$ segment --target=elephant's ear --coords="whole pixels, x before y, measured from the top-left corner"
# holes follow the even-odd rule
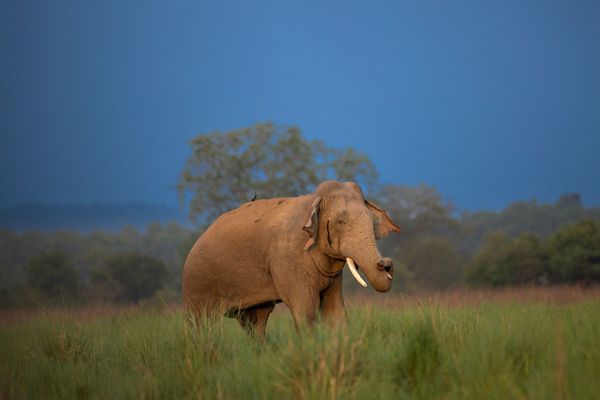
[[[303,228],[303,230],[307,232],[309,236],[309,238],[303,250],[309,250],[316,242],[317,235],[318,231],[318,206],[321,200],[321,196],[317,196],[313,202],[311,207],[311,211],[307,221]]]
[[[401,228],[395,224],[386,211],[375,204],[370,202],[365,199],[365,203],[368,208],[372,211],[375,216],[375,236],[377,240],[385,237],[391,232],[400,232]]]
[[[377,240],[385,237],[391,232],[400,232],[400,227],[396,225],[384,209],[375,204],[370,202],[365,199],[365,203],[368,208],[372,211],[375,216],[375,235]],[[354,182],[345,182],[345,186],[346,185],[358,193],[364,198],[364,194],[362,190],[358,184]]]

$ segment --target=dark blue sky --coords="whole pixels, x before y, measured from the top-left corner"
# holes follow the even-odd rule
[[[333,146],[352,146],[366,152],[380,170],[382,181],[413,185],[424,182],[435,186],[459,207],[471,209],[500,208],[517,199],[553,201],[563,192],[580,192],[587,204],[600,204],[600,1],[393,1],[389,2],[195,1],[43,1],[5,0],[0,3],[0,133],[0,206],[25,201],[61,203],[146,201],[178,204],[173,185],[189,151],[186,141],[197,133],[238,128],[269,120],[279,125],[299,125],[307,138],[318,138]]]

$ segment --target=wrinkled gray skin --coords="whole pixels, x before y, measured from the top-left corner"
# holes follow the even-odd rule
[[[304,324],[312,325],[320,311],[323,318],[343,322],[347,320],[342,293],[342,271],[347,257],[351,257],[376,291],[387,292],[392,286],[386,272],[393,276],[392,260],[381,257],[375,241],[391,232],[400,230],[383,210],[366,200],[359,186],[352,182],[327,181],[320,184],[314,193],[294,198],[277,198],[250,202],[223,214],[201,235],[189,253],[183,271],[184,304],[198,317],[216,313],[236,317],[244,328],[264,337],[267,320],[276,303],[283,302],[289,307],[297,328]]]

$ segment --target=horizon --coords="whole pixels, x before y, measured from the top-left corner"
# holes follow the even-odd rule
[[[139,206],[188,213],[187,203],[183,206],[179,204],[169,204],[165,202],[152,202],[141,200],[132,200],[130,201],[102,201],[64,203],[50,202],[26,201],[4,205],[0,205],[0,210],[5,210],[25,207],[29,206],[40,207],[54,207],[58,208],[85,207],[95,206],[100,207],[118,207]],[[452,206],[453,214],[465,212],[471,213],[484,212],[493,212],[498,213],[503,211],[515,204],[520,203],[534,203],[540,205],[556,205],[563,196],[577,195],[583,207],[588,208],[598,208],[600,205],[590,204],[580,193],[572,192],[561,193],[557,198],[544,201],[536,198],[522,199],[515,199],[496,209],[487,208],[475,209],[468,209],[452,202],[448,199],[440,192],[443,203]],[[268,196],[263,199],[268,199]],[[420,185],[418,184],[411,187]]]

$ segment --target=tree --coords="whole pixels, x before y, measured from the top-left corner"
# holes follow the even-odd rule
[[[548,261],[551,281],[556,282],[578,282],[586,284],[600,281],[600,224],[590,220],[586,220],[560,229],[556,234],[549,239],[547,244],[548,254]]]
[[[64,253],[58,252],[47,252],[38,256],[31,258],[27,268],[29,285],[34,289],[42,293],[49,298],[54,299],[74,299],[78,297],[80,286],[80,277],[78,272],[69,261]]]
[[[509,275],[508,280],[508,284],[513,284],[536,283],[545,281],[547,273],[547,257],[540,240],[532,234],[525,233],[520,235],[512,241],[508,255],[507,253],[506,261]]]
[[[192,151],[179,178],[177,187],[182,201],[190,194],[190,216],[194,222],[206,223],[222,213],[250,200],[256,195],[263,198],[283,196],[295,196],[311,192],[321,181],[329,179],[354,180],[370,188],[376,183],[377,171],[367,156],[351,148],[339,150],[327,147],[320,141],[309,141],[303,138],[299,129],[295,127],[279,128],[270,123],[263,123],[250,128],[240,129],[224,133],[218,132],[198,135],[190,141]]]
[[[133,253],[130,254],[110,256],[103,268],[94,270],[92,274],[92,283],[103,288],[105,291],[110,290],[110,297],[118,301],[133,302],[137,302],[143,299],[151,297],[154,293],[165,285],[169,274],[166,265],[161,261],[151,257]]]
[[[445,238],[440,236],[431,236],[429,237],[422,237],[411,242],[411,246],[402,254],[400,259],[405,263],[415,282],[420,288],[448,288],[461,283],[463,275],[462,271],[463,261],[461,256],[458,252],[455,245]]]
[[[600,223],[600,208],[596,207],[587,208],[582,204],[580,195],[576,193],[562,195],[555,204],[541,204],[534,200],[514,202],[500,212],[464,212],[460,219],[463,241],[462,248],[471,253],[483,246],[484,239],[490,232],[501,232],[510,238],[514,238],[525,232],[532,234],[540,238],[547,238],[562,227],[586,219],[594,220]]]
[[[459,226],[457,222],[452,216],[453,206],[444,200],[435,187],[422,184],[413,187],[393,184],[387,184],[381,186],[374,197],[387,211],[403,230],[400,237],[394,237],[395,241],[400,241],[405,245],[412,245],[412,240],[416,240],[420,236],[443,236],[451,240],[458,234]]]
[[[537,283],[544,280],[547,274],[546,255],[537,237],[530,234],[523,234],[512,240],[508,239],[504,234],[494,233],[487,237],[484,245],[474,256],[466,269],[466,279],[469,284],[483,286],[491,286],[520,285],[530,283]]]
[[[505,259],[510,247],[510,241],[505,235],[496,232],[488,235],[482,247],[472,258],[466,268],[465,275],[468,284],[476,286],[502,286],[508,281],[508,272],[505,265]]]

